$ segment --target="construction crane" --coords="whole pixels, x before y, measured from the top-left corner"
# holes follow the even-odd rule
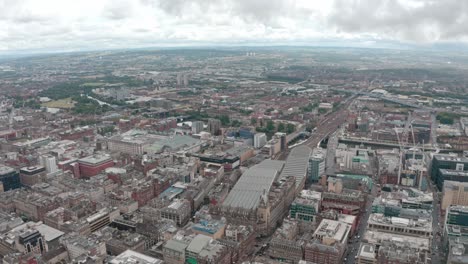
[[[400,184],[401,176],[402,163],[403,155],[403,148],[401,144],[399,133],[397,128],[394,128],[394,130],[396,134],[400,150],[399,162],[398,175],[397,174],[398,178],[397,182],[398,186]]]

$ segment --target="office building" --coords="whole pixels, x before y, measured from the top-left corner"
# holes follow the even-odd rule
[[[44,155],[46,156],[42,156],[40,160],[41,165],[45,167],[47,173],[48,173],[52,174],[57,172],[58,170],[57,162],[55,157],[51,155]]]
[[[442,192],[443,197],[442,199],[441,208],[444,212],[450,205],[455,205],[468,206],[468,182],[462,182],[445,180]]]
[[[0,182],[2,183],[4,192],[5,191],[7,191],[19,188],[21,188],[21,183],[19,173],[14,169],[10,167],[4,166],[0,166]]]
[[[468,206],[453,205],[446,208],[446,215],[444,228],[443,241],[444,246],[448,248],[448,259],[447,263],[457,264],[462,263],[468,263]]]
[[[25,167],[20,169],[20,181],[23,186],[26,186],[31,187],[36,184],[40,183],[45,179],[46,171],[45,167],[41,166],[33,166],[31,167]]]
[[[191,214],[191,206],[189,201],[184,199],[180,199],[182,200],[174,200],[172,203],[165,207],[160,210],[160,217],[164,219],[172,220],[173,222],[179,226],[184,226],[189,221]]]
[[[162,260],[145,255],[132,250],[127,250],[110,260],[109,264],[127,264],[131,263],[146,264],[163,264]]]
[[[468,182],[468,178],[466,172],[468,172],[468,158],[464,157],[459,157],[454,155],[442,154],[437,154],[433,156],[431,167],[431,178],[437,186],[440,191],[443,187],[443,182],[446,180],[458,181],[463,182]]]
[[[121,214],[117,208],[103,208],[98,212],[86,218],[86,222],[87,222],[90,228],[91,232],[94,232],[108,225]]]
[[[213,135],[220,135],[221,127],[221,121],[217,119],[212,119],[212,118],[208,120],[207,128],[209,133],[210,132]]]
[[[192,132],[193,134],[197,134],[203,131],[204,127],[204,123],[201,121],[193,121],[192,124]]]
[[[315,223],[316,221],[316,217],[319,213],[321,200],[321,193],[319,192],[311,191],[307,190],[303,190],[300,195],[300,196],[295,199],[291,205],[289,214],[291,219],[295,219],[306,222],[310,222]]]
[[[327,219],[323,219],[317,228],[313,235],[312,240],[306,243],[304,251],[304,260],[315,263],[332,264],[339,264],[343,263],[343,258],[351,229],[350,225],[342,222]]]
[[[456,240],[452,240],[449,242],[448,251],[447,264],[468,264],[468,239],[466,238],[461,238]]]
[[[383,214],[378,213],[374,213],[370,214],[368,222],[368,230],[371,230],[404,235],[424,238],[428,238],[432,240],[432,216],[430,211],[413,209],[415,214],[407,215],[400,215],[400,217],[390,216],[386,216]]]
[[[317,149],[314,149],[311,156],[310,155],[309,164],[309,170],[308,177],[307,181],[310,183],[317,183],[322,175],[324,175],[325,171],[325,165],[326,150],[319,148],[315,148]]]
[[[262,148],[267,142],[267,138],[265,133],[256,133],[254,136],[254,147],[258,149]]]
[[[227,246],[223,245],[210,237],[199,234],[198,235],[184,236],[178,236],[171,239],[164,244],[163,249],[164,263],[171,264],[202,263],[231,264],[231,254],[229,249]]]

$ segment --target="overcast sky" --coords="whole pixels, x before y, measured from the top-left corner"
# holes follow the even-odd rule
[[[89,49],[123,48],[159,46],[223,44],[270,44],[299,43],[304,44],[327,40],[339,41],[345,43],[358,43],[363,46],[371,46],[388,41],[399,43],[424,44],[451,42],[461,43],[468,42],[468,1],[462,0],[0,0],[0,51],[7,52],[22,50],[49,50],[53,51]]]

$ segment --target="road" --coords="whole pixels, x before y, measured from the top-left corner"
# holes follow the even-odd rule
[[[433,147],[437,147],[437,122],[436,115],[435,113],[431,113],[431,136],[430,140]]]
[[[347,251],[345,254],[345,259],[344,264],[351,264],[355,263],[355,260],[364,234],[367,229],[368,220],[372,210],[372,204],[374,200],[377,195],[377,187],[374,185],[372,190],[368,195],[366,206],[364,214],[362,214],[359,225],[358,224],[356,235],[349,240],[352,241],[348,244]]]
[[[443,233],[443,229],[444,219],[441,215],[441,207],[440,209],[441,201],[440,196],[436,186],[431,182],[429,182],[429,189],[433,191],[434,196],[432,218],[433,216],[433,230],[432,249],[431,247],[432,253],[431,257],[432,259],[432,263],[445,263],[446,257],[446,250],[441,246],[443,245],[441,236]]]

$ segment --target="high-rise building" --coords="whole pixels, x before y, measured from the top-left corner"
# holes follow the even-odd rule
[[[4,166],[0,166],[0,182],[2,182],[4,191],[7,191],[19,188],[22,186],[20,180],[19,173],[14,169],[10,167]]]
[[[254,147],[257,148],[262,148],[267,142],[267,138],[265,133],[256,133],[254,136]]]
[[[217,119],[209,119],[208,122],[208,131],[213,135],[220,135],[221,125],[221,121]]]
[[[193,121],[192,124],[192,132],[193,134],[197,134],[203,131],[204,125],[205,124],[201,121]]]
[[[59,170],[58,169],[55,156],[49,155],[45,155],[47,156],[42,156],[40,160],[41,161],[41,165],[45,167],[47,173],[55,173]]]
[[[309,170],[308,177],[307,181],[311,183],[315,183],[319,181],[320,177],[325,173],[325,155],[326,151],[320,148],[316,148],[318,149],[314,149],[312,154],[309,160]]]
[[[183,83],[184,87],[188,87],[189,85],[189,76],[188,74],[184,74],[183,77]]]

